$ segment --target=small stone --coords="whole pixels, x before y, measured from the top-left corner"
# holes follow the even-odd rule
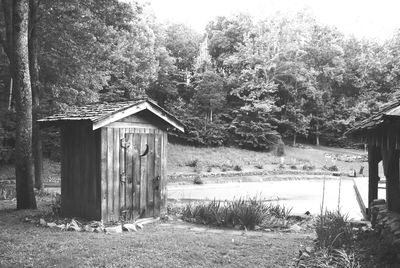
[[[309,254],[312,252],[312,248],[310,247],[305,247],[305,252]]]
[[[136,224],[127,223],[129,224],[124,224],[123,226],[123,230],[125,230],[129,232],[137,232]]]
[[[301,259],[311,258],[310,257],[310,255],[306,252],[302,252]]]
[[[40,218],[39,223],[41,226],[47,226],[47,222],[42,218]]]
[[[62,224],[55,226],[61,230],[64,230],[66,226],[64,225],[66,224]]]
[[[57,224],[53,222],[49,222],[48,224],[47,222],[47,226],[51,228],[53,228],[57,226]]]
[[[295,224],[293,225],[289,228],[291,231],[298,232],[302,230],[302,229],[299,225]]]
[[[94,228],[89,225],[84,225],[83,230],[87,232],[94,232]]]
[[[263,230],[266,232],[272,232],[272,230],[267,228]]]
[[[122,225],[118,225],[118,226],[109,227],[105,228],[105,232],[108,234],[115,233],[121,233],[123,232]]]

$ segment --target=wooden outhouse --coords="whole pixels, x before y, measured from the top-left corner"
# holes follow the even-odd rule
[[[382,160],[383,171],[386,181],[386,199],[389,210],[400,213],[400,174],[399,170],[400,148],[400,99],[387,104],[380,111],[369,118],[356,124],[347,134],[354,137],[360,137],[364,139],[364,142],[368,144],[368,157],[369,179],[368,206],[369,208],[372,201],[378,198],[378,183],[380,179],[378,170],[379,164]]]
[[[38,120],[41,126],[56,125],[60,127],[61,139],[61,211],[63,215],[71,217],[78,217],[109,222],[121,219],[128,220],[140,217],[157,217],[166,210],[166,180],[167,142],[167,130],[174,128],[180,131],[185,131],[182,123],[151,100],[140,100],[135,101],[108,103],[98,103],[75,108],[64,113],[51,116]]]

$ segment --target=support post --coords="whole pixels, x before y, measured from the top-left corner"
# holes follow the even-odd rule
[[[386,198],[388,209],[392,211],[400,213],[400,198],[399,175],[399,152],[393,148],[387,149],[382,146],[382,154],[384,169],[386,180]]]
[[[367,213],[370,217],[370,212],[371,204],[373,200],[378,198],[378,183],[380,179],[379,176],[379,172],[378,165],[381,160],[381,154],[379,150],[375,145],[370,143],[368,147],[368,166],[369,174],[368,195],[368,205],[367,203],[368,209]]]

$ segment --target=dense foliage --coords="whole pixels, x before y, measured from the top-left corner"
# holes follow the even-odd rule
[[[211,146],[231,145],[258,150],[268,150],[283,139],[291,139],[294,144],[297,138],[313,143],[322,143],[336,145],[346,145],[343,135],[355,122],[365,118],[385,103],[398,95],[400,72],[400,33],[395,33],[392,38],[382,43],[345,36],[335,28],[317,23],[313,17],[306,13],[290,15],[277,15],[258,21],[244,14],[228,17],[219,17],[209,23],[202,35],[181,24],[162,24],[143,6],[137,3],[129,4],[117,1],[41,0],[38,10],[37,32],[39,43],[39,49],[41,114],[47,114],[85,103],[99,101],[112,101],[145,97],[153,98],[161,105],[178,116],[188,128],[185,134],[173,134],[174,139],[191,144]],[[0,131],[2,146],[13,144],[14,121],[11,110],[7,112],[10,82],[8,64],[0,63],[0,111],[2,116]],[[0,27],[0,33],[3,37],[7,30]],[[52,146],[48,144],[43,147],[51,151]],[[6,59],[3,49],[0,58]],[[0,21],[5,20],[1,12]]]

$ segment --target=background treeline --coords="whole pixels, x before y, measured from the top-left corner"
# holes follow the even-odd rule
[[[150,97],[182,120],[187,125],[187,133],[183,135],[173,134],[171,138],[188,144],[214,146],[231,145],[258,150],[267,150],[283,139],[295,143],[297,138],[315,144],[348,145],[342,135],[355,122],[363,119],[396,96],[400,82],[400,33],[396,33],[384,43],[347,37],[333,27],[317,23],[313,17],[305,12],[292,15],[277,15],[258,21],[244,14],[228,17],[219,17],[209,23],[204,33],[200,34],[184,25],[160,23],[143,5],[135,4],[131,5],[114,0],[40,0],[37,10],[36,32],[38,39],[38,52],[40,107],[39,114],[44,115],[67,109],[71,106],[100,101],[114,101]],[[6,51],[0,50],[0,140],[3,148],[13,147],[15,122],[14,110],[8,104],[12,89]],[[57,145],[54,132],[48,130],[44,136],[44,153],[54,152]],[[3,23],[7,14],[0,12],[0,34],[5,37],[7,30]],[[2,152],[0,161],[4,161],[8,156]]]

